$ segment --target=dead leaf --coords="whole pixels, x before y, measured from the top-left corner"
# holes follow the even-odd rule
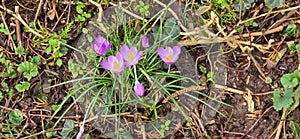
[[[200,16],[211,9],[213,5],[211,4],[208,6],[201,6],[196,10],[195,14],[200,17]]]
[[[244,94],[243,97],[246,101],[248,105],[248,111],[252,113],[254,112],[254,103],[252,99],[251,91],[247,88],[246,87],[247,93],[248,94]]]

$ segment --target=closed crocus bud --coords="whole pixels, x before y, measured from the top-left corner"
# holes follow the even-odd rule
[[[92,47],[97,54],[102,55],[103,55],[111,48],[112,44],[113,43],[110,43],[104,38],[100,35],[98,36],[94,39],[92,43]]]
[[[136,94],[136,95],[141,96],[143,96],[145,92],[144,86],[142,84],[137,81],[135,83],[134,90]]]
[[[142,46],[145,48],[149,47],[149,45],[150,47],[149,42],[147,37],[143,37],[142,40]]]

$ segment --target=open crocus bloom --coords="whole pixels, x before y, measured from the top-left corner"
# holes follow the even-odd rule
[[[135,93],[139,96],[143,96],[145,92],[144,86],[140,83],[137,81],[135,83],[134,89]]]
[[[142,60],[142,55],[143,51],[137,51],[137,48],[136,47],[132,47],[129,49],[127,45],[123,44],[122,44],[120,48],[120,52],[125,62],[125,66],[128,67],[133,66],[131,65],[136,65],[141,58]]]
[[[110,43],[104,38],[100,35],[98,36],[94,39],[92,43],[92,47],[97,54],[102,55],[103,55],[111,48],[112,44],[113,43]]]
[[[166,64],[171,65],[178,60],[181,50],[181,47],[179,46],[174,46],[173,49],[171,47],[167,46],[166,48],[161,48],[163,47],[158,48],[158,54],[161,58]]]
[[[120,53],[119,51],[116,55],[117,56],[110,56],[109,55],[108,60],[104,60],[100,62],[101,66],[106,69],[109,70],[114,73],[121,74],[123,72],[124,68],[124,62],[121,54]]]
[[[145,48],[149,47],[149,42],[147,37],[143,37],[142,40],[142,46]]]

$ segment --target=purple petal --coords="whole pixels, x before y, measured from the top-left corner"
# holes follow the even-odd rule
[[[135,93],[139,96],[143,96],[145,92],[144,86],[140,83],[137,81],[135,84],[134,89]]]
[[[117,52],[115,59],[116,58],[115,60],[117,61],[119,68],[118,72],[117,70],[113,71],[118,74],[122,74],[122,73],[124,69],[124,61],[122,56],[120,52]]]
[[[164,56],[162,57],[166,57],[165,49],[161,47],[159,48],[158,49],[158,54],[160,57]]]
[[[143,37],[142,40],[142,46],[145,48],[149,47],[149,42],[147,37]]]
[[[136,47],[131,47],[130,49],[126,50],[125,51],[125,46],[121,46],[120,50],[122,55],[125,62],[125,66],[128,67],[133,66],[131,65],[136,65],[141,58],[143,52],[142,51],[140,52],[139,53]]]
[[[104,69],[112,71],[111,70],[111,66],[107,60],[104,60],[100,62],[100,64]]]
[[[111,47],[112,45],[112,43],[110,43],[104,38],[100,35],[96,37],[92,43],[92,47],[97,54],[102,55],[106,53]]]
[[[181,47],[179,46],[174,46],[173,49],[173,60],[171,61],[176,62],[177,61],[180,55],[181,51]]]
[[[168,46],[166,49],[162,48],[158,48],[158,54],[163,61],[167,64],[170,65],[174,63],[173,61],[171,62],[167,60],[168,53],[169,55],[170,53],[170,49],[169,51]],[[172,50],[170,47],[171,51],[172,51]]]
[[[173,54],[173,49],[171,47],[167,46],[165,49],[165,51],[166,55],[171,54]]]

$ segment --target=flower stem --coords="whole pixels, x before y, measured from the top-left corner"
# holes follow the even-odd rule
[[[136,65],[133,65],[134,69],[134,71],[135,81],[138,82],[137,73],[136,69]]]
[[[167,73],[171,72],[170,71],[171,65],[169,65]]]

